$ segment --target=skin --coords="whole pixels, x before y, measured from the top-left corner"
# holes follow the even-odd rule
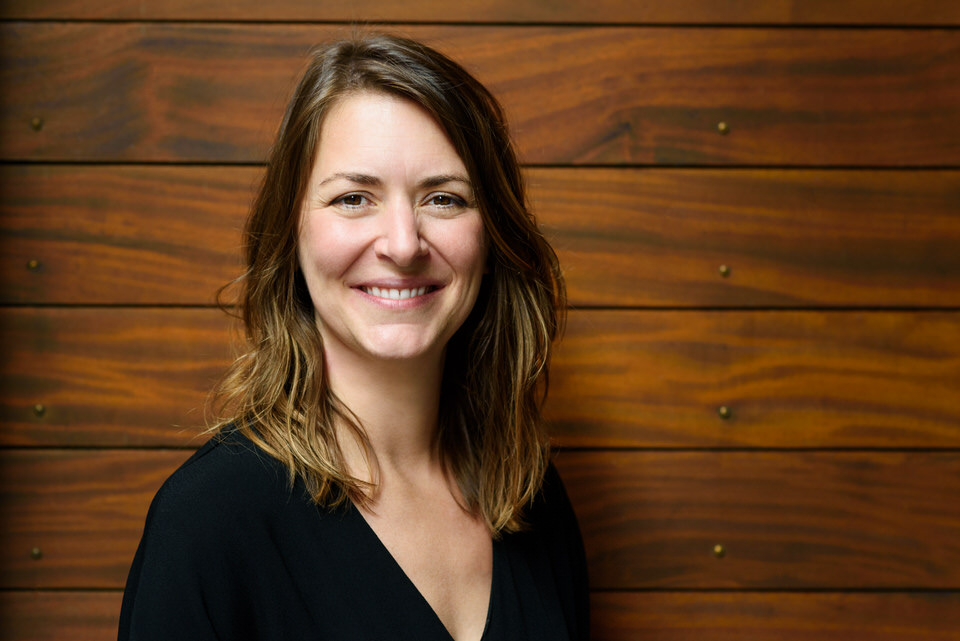
[[[441,460],[437,442],[437,418],[445,345],[469,315],[479,291],[487,255],[486,236],[466,169],[440,126],[417,104],[381,93],[361,92],[342,98],[325,117],[300,222],[299,261],[314,305],[332,390],[359,417],[376,457],[376,467],[368,465],[355,441],[343,429],[341,441],[351,474],[378,483],[370,506],[360,512],[456,641],[471,641],[481,638],[488,608],[492,570],[492,541],[485,524],[463,507],[462,497]]]

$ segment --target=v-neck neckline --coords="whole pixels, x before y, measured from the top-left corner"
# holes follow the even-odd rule
[[[348,510],[351,516],[359,521],[358,525],[367,535],[384,560],[386,566],[391,567],[393,572],[400,577],[430,614],[430,616],[444,633],[446,641],[456,641],[450,633],[432,606],[405,571],[380,538],[359,509],[351,501],[348,505]],[[502,552],[497,541],[491,538],[491,573],[489,593],[484,628],[479,641],[487,641],[487,634],[491,626],[491,621],[494,614],[495,592],[497,588],[497,573],[500,566],[505,560],[498,558]]]

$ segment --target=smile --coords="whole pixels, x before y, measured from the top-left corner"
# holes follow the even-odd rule
[[[402,300],[422,296],[436,289],[435,287],[425,286],[423,287],[407,289],[393,289],[374,287],[361,287],[360,289],[366,293],[375,297],[393,300]]]

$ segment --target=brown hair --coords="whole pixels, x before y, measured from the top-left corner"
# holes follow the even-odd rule
[[[358,90],[382,92],[408,99],[427,110],[445,131],[470,175],[489,242],[488,271],[472,313],[447,345],[439,419],[440,455],[455,477],[468,507],[481,515],[494,535],[522,527],[522,510],[538,493],[550,452],[540,411],[545,395],[551,344],[562,328],[566,292],[555,253],[544,238],[528,208],[522,176],[501,108],[493,95],[457,63],[421,43],[390,35],[375,34],[355,37],[315,50],[286,110],[245,229],[245,274],[239,279],[241,315],[246,335],[246,351],[234,362],[214,394],[220,417],[215,429],[233,425],[288,467],[292,478],[301,477],[315,502],[336,505],[348,498],[360,503],[368,500],[363,482],[348,475],[334,429],[335,419],[349,426],[372,462],[373,456],[359,420],[330,392],[324,367],[323,349],[312,306],[296,257],[300,212],[325,115],[337,100]]]

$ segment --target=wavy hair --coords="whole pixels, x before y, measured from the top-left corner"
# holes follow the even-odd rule
[[[428,110],[444,130],[467,168],[489,242],[488,270],[472,312],[447,345],[438,425],[441,457],[458,484],[468,508],[483,518],[494,536],[523,528],[523,509],[539,492],[550,453],[541,415],[552,345],[563,328],[566,291],[555,253],[542,234],[528,206],[520,167],[500,105],[489,91],[458,64],[426,45],[394,35],[364,34],[314,50],[286,110],[244,231],[246,272],[236,281],[246,346],[212,394],[217,430],[238,429],[288,468],[292,480],[301,477],[315,502],[335,507],[348,499],[365,505],[370,485],[348,474],[335,429],[337,420],[349,427],[371,463],[376,461],[360,422],[331,392],[324,366],[323,348],[312,305],[296,256],[300,214],[325,115],[338,100],[357,92],[381,92],[409,100]]]

